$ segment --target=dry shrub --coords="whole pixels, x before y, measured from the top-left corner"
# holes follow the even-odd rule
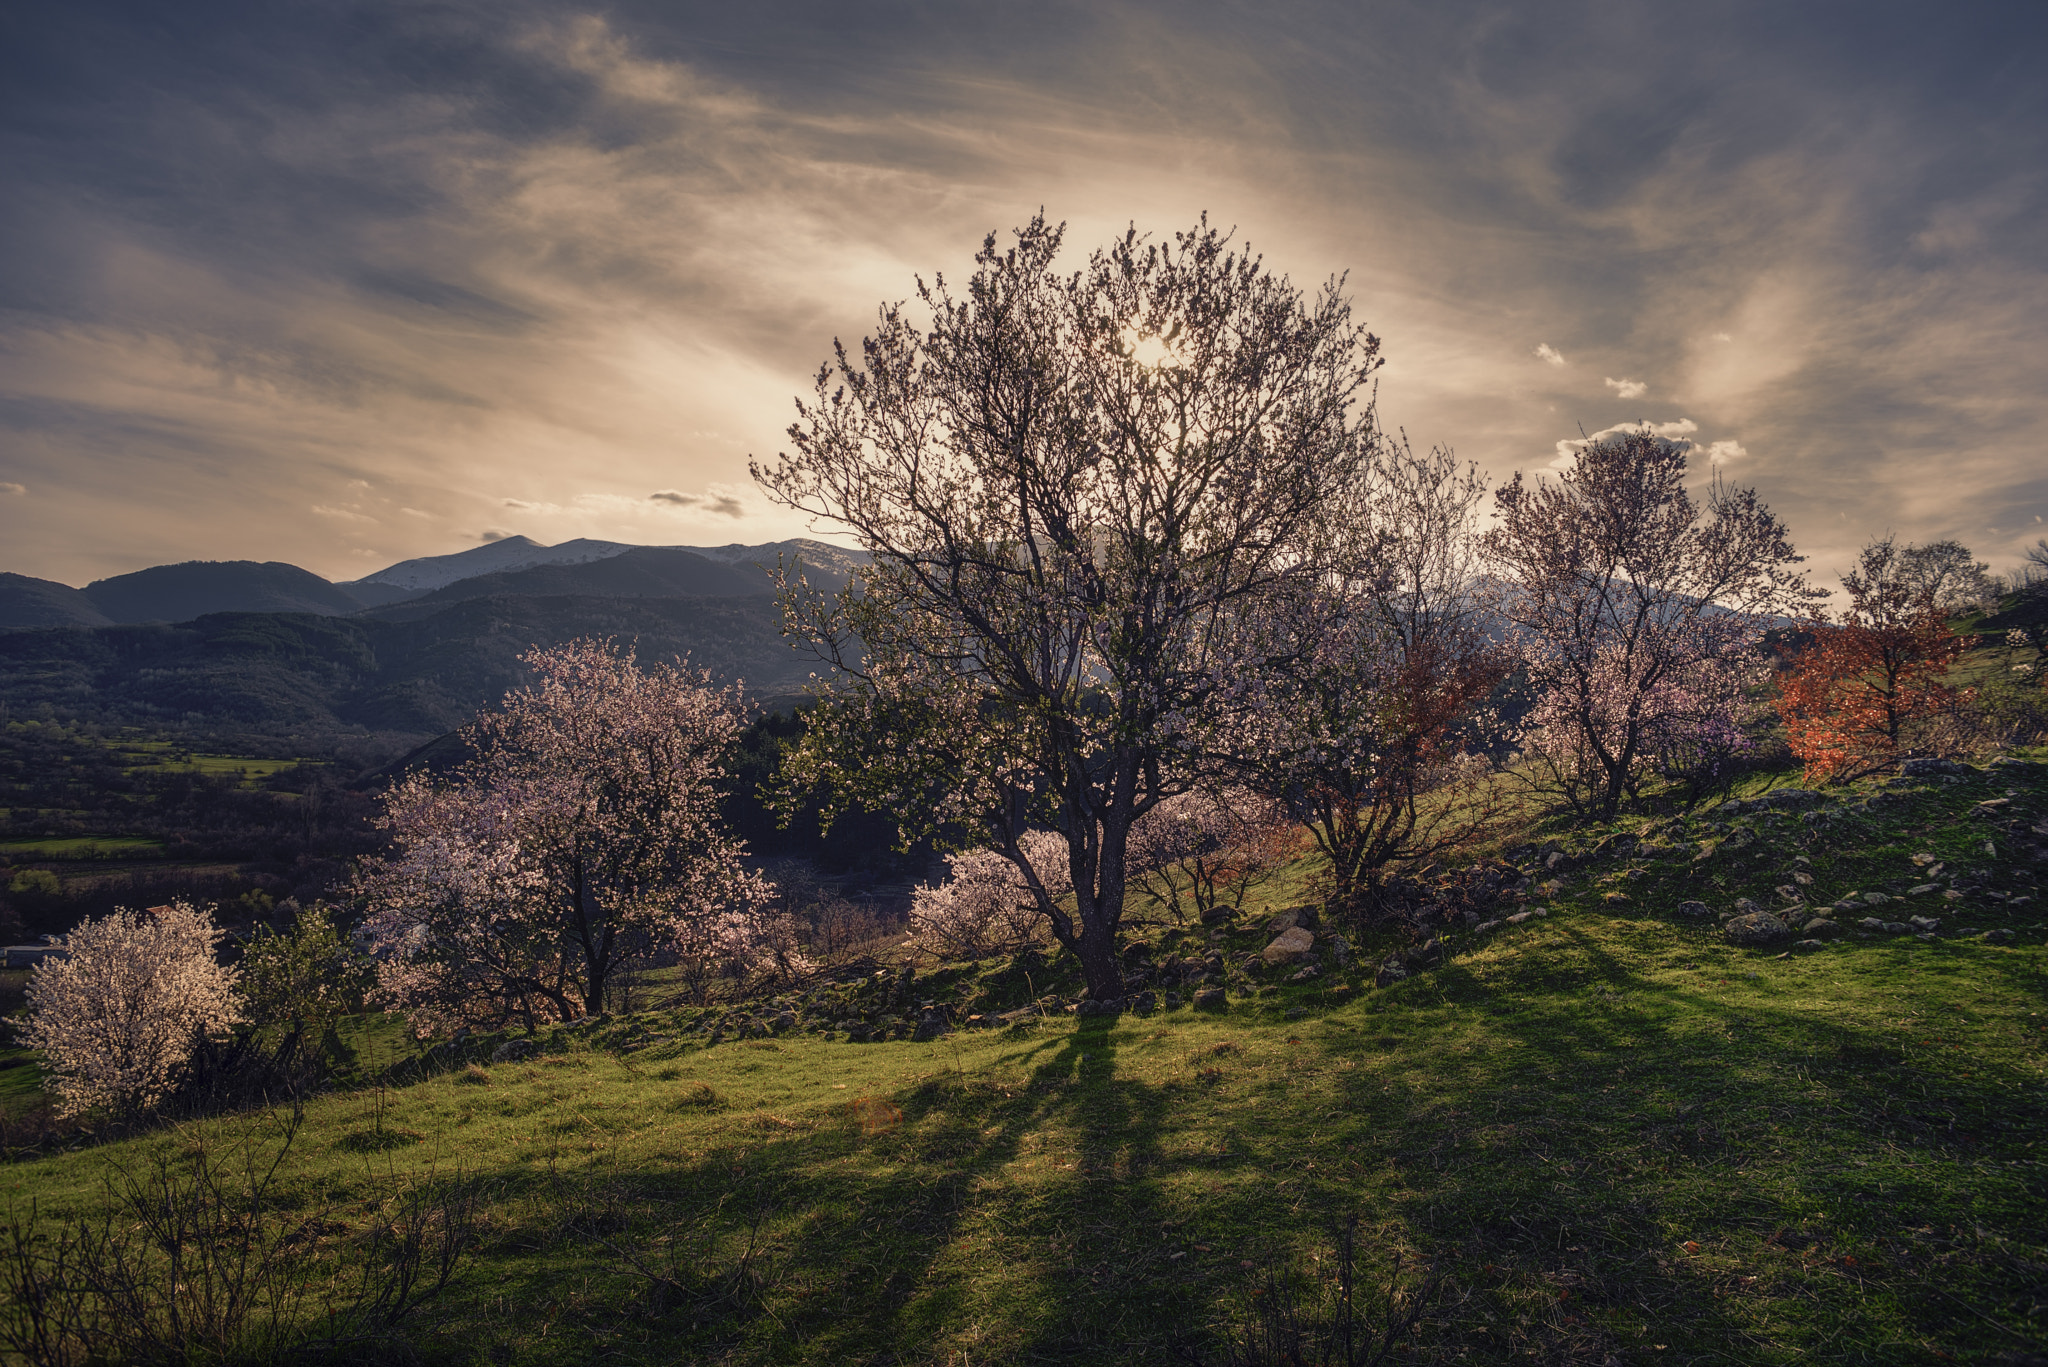
[[[278,1179],[302,1120],[295,1112],[270,1139],[251,1127],[224,1143],[203,1137],[180,1158],[158,1155],[139,1171],[116,1167],[106,1179],[106,1212],[51,1226],[35,1210],[13,1212],[0,1247],[0,1345],[34,1367],[66,1367],[103,1360],[148,1363],[305,1358],[324,1352],[378,1345],[380,1357],[404,1354],[399,1322],[449,1283],[471,1244],[477,1201],[472,1189],[421,1184],[399,1194],[356,1233],[327,1211],[310,1218],[283,1208]]]

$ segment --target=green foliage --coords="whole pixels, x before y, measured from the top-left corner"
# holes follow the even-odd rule
[[[365,961],[335,925],[330,907],[317,902],[299,908],[292,929],[281,933],[264,924],[244,948],[239,989],[245,1001],[248,1018],[258,1027],[279,1029],[308,1049],[320,1049],[341,1017],[359,1009],[368,971]]]

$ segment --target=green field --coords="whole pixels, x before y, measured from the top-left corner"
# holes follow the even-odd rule
[[[849,1009],[836,988],[788,998],[806,1025],[784,1035],[709,1043],[698,1010],[657,1011],[544,1033],[534,1059],[489,1065],[487,1039],[461,1060],[315,1098],[285,1168],[285,1219],[365,1229],[412,1183],[460,1184],[482,1201],[478,1243],[462,1274],[410,1331],[426,1360],[465,1363],[1174,1363],[1244,1325],[1269,1270],[1296,1279],[1311,1321],[1328,1274],[1330,1223],[1358,1215],[1364,1280],[1434,1258],[1444,1279],[1399,1362],[1718,1363],[1997,1361],[2042,1339],[2048,1242],[2041,1124],[2048,1115],[2048,961],[2039,902],[2020,903],[2032,874],[1983,846],[2046,811],[2042,780],[1987,776],[1898,792],[1867,813],[1837,805],[1819,828],[1772,815],[1660,828],[1631,857],[1588,864],[1535,920],[1456,941],[1444,966],[1374,989],[1370,963],[1302,986],[1240,981],[1221,1016],[1181,1009],[862,1045],[807,1032]],[[1765,897],[1799,855],[1815,902],[1913,881],[1926,854],[1990,874],[1962,903],[1904,893],[1885,915],[1939,914],[1944,935],[1851,934],[1811,955],[1734,948],[1708,923],[1673,915],[1680,898]],[[114,1145],[23,1157],[0,1170],[7,1200],[50,1217],[102,1209],[106,1173],[259,1122],[248,1117],[187,1125]],[[1000,965],[958,965],[920,980],[923,997],[979,1011],[1072,984]],[[356,1024],[360,1068],[374,1074],[405,1044],[394,1021]],[[1250,917],[1229,942],[1232,958],[1265,942]],[[2015,939],[1965,938],[1959,918]]]
[[[100,860],[147,857],[161,855],[168,849],[164,841],[155,838],[138,836],[91,836],[78,837],[27,839],[0,841],[0,855],[12,860]]]

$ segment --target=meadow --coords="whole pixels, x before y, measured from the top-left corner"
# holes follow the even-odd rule
[[[1221,1363],[1285,1301],[1312,1334],[1332,1313],[1333,1227],[1357,1217],[1360,1314],[1377,1315],[1390,1280],[1421,1315],[1386,1360],[1403,1362],[1748,1363],[2026,1362],[2041,1342],[2048,1227],[2039,1136],[2048,1098],[2042,915],[2017,844],[2048,809],[2037,769],[1848,794],[1810,824],[1762,808],[1730,820],[1630,820],[1548,839],[1577,865],[1537,919],[1448,937],[1445,962],[1385,988],[1372,985],[1385,944],[1366,936],[1352,965],[1303,984],[1236,975],[1223,1013],[1177,1009],[1082,1019],[1057,1004],[1073,988],[1056,965],[999,962],[926,970],[916,993],[959,1019],[1040,999],[1047,1014],[921,1042],[852,1043],[829,1027],[848,1010],[847,988],[824,985],[742,1009],[675,1007],[542,1032],[530,1057],[488,1062],[502,1035],[420,1055],[390,1018],[353,1022],[357,1080],[306,1102],[266,1218],[307,1230],[338,1258],[416,1190],[463,1193],[475,1237],[451,1284],[406,1321],[403,1350],[445,1363]],[[17,1221],[32,1202],[43,1230],[108,1210],[108,1174],[281,1140],[282,1111],[196,1120],[134,1137],[16,1156],[0,1172]],[[1736,947],[1678,903],[1767,896],[1797,860],[1814,904],[1894,888],[1884,916],[1936,915],[1934,936],[1855,930],[1811,953]],[[1930,862],[1973,867],[1958,901],[1911,891]],[[1265,943],[1262,906],[1216,944],[1233,963]],[[1167,926],[1160,953],[1209,949],[1207,932]],[[798,1024],[748,1030],[786,1007]],[[1275,906],[1301,890],[1286,880],[1266,890]]]

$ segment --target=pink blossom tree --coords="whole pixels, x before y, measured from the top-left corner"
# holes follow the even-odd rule
[[[1310,529],[1331,496],[1362,476],[1378,434],[1367,390],[1379,343],[1354,322],[1335,280],[1311,297],[1204,223],[1163,243],[1129,232],[1067,271],[1055,270],[1064,230],[1037,218],[1003,251],[988,237],[962,294],[941,279],[919,287],[919,310],[889,305],[856,357],[838,346],[789,433],[793,449],[753,472],[774,500],[851,534],[873,563],[834,597],[786,583],[786,624],[839,667],[792,758],[795,773],[863,806],[886,806],[914,823],[910,834],[961,826],[1012,862],[1056,940],[1078,957],[1093,997],[1121,996],[1119,949],[1133,825],[1150,809],[1212,774],[1210,745],[1244,704],[1243,680],[1273,663],[1244,648],[1245,628],[1268,599],[1318,578]],[[1053,829],[1065,843],[1070,905],[1043,881],[1020,843],[1030,829]]]
[[[1808,587],[1784,526],[1751,491],[1712,482],[1702,503],[1684,488],[1689,446],[1644,429],[1621,432],[1582,444],[1557,479],[1528,482],[1521,473],[1495,493],[1497,523],[1481,538],[1482,552],[1497,576],[1491,607],[1511,630],[1510,644],[1538,700],[1539,753],[1564,759],[1535,767],[1545,786],[1579,810],[1610,817],[1687,720],[1714,722],[1706,700],[1724,696],[1777,614],[1802,612],[1825,592]]]
[[[945,958],[974,959],[1011,951],[1044,938],[1046,927],[1033,887],[1020,875],[1015,861],[998,851],[980,848],[947,856],[948,878],[935,884],[915,888],[909,918],[911,939],[924,952]],[[1039,885],[1057,901],[1070,893],[1065,842],[1048,831],[1029,831],[1018,840],[1020,852],[1030,864]]]
[[[1472,837],[1497,813],[1482,749],[1490,737],[1488,699],[1507,672],[1507,656],[1487,634],[1480,601],[1474,511],[1487,489],[1479,473],[1440,448],[1419,455],[1403,440],[1383,443],[1352,503],[1332,509],[1328,574],[1297,614],[1270,613],[1271,630],[1296,638],[1296,666],[1255,676],[1252,705],[1234,738],[1234,766],[1249,785],[1278,797],[1293,818],[1307,826],[1325,860],[1331,898],[1353,906],[1371,891],[1390,862],[1428,858]],[[1462,790],[1458,801],[1440,800],[1453,787]]]
[[[1148,811],[1132,829],[1130,862],[1134,880],[1179,919],[1206,920],[1241,909],[1248,894],[1295,855],[1299,833],[1284,805],[1269,796],[1242,788],[1191,791],[1174,796]]]
[[[720,815],[722,760],[742,725],[738,697],[677,666],[638,667],[632,653],[604,641],[580,640],[524,656],[539,677],[465,732],[476,756],[444,784],[414,774],[387,793],[383,820],[395,852],[365,864],[357,885],[370,910],[365,926],[383,1000],[406,1012],[422,1031],[507,1019],[568,1018],[604,1010],[606,986],[637,938],[686,950],[740,945],[753,915],[769,900],[763,882],[740,867],[741,844],[724,832]]]
[[[27,987],[28,1019],[21,1041],[43,1052],[48,1086],[58,1094],[62,1111],[72,1114],[103,1108],[123,1118],[147,1112],[169,1097],[185,1076],[198,1041],[225,1032],[240,1019],[235,969],[221,965],[216,956],[223,934],[208,910],[177,901],[139,913],[122,909],[100,919],[84,921],[62,941],[65,957],[47,959],[34,970]]]

